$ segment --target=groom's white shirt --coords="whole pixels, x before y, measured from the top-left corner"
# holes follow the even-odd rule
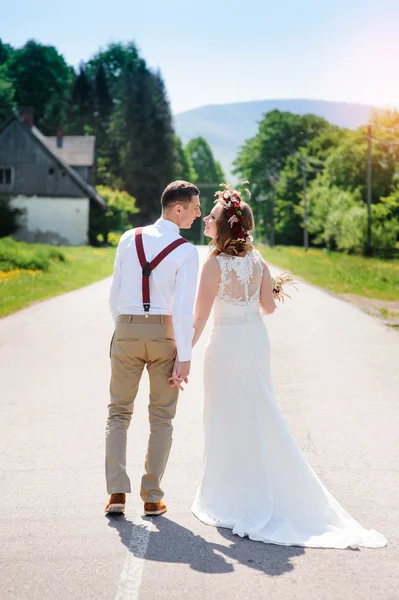
[[[175,336],[179,361],[191,361],[193,333],[193,311],[199,267],[198,251],[193,244],[183,244],[168,255],[152,273],[150,279],[150,314],[172,315]],[[143,315],[142,286],[142,271],[136,251],[134,229],[123,234],[118,245],[109,300],[111,312],[115,322],[120,314]],[[180,237],[178,225],[161,217],[152,225],[145,227],[143,231],[143,244],[146,257],[149,262],[168,245]]]

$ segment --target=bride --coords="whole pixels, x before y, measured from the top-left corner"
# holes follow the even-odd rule
[[[270,355],[268,335],[262,317],[275,311],[270,272],[259,252],[254,249],[249,233],[254,225],[251,209],[230,186],[224,186],[210,214],[204,218],[206,235],[212,239],[212,251],[203,268],[195,311],[195,333],[193,343],[198,341],[214,304],[214,324],[205,355],[204,374],[205,403],[204,408],[205,450],[202,478],[192,508],[194,515],[207,525],[230,528],[237,535],[272,544],[330,548],[381,547],[387,545],[384,536],[376,531],[365,529],[342,508],[321,482],[307,462],[283,418],[274,397],[269,365]]]

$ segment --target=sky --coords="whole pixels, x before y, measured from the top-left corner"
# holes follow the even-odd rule
[[[356,102],[387,107],[399,107],[399,0],[181,0],[69,0],[65,2],[50,0],[20,0],[7,3],[7,10],[2,11],[0,25],[0,40],[19,48],[29,39],[55,46],[69,64],[76,66],[112,41],[134,41],[149,67],[160,69],[165,81],[173,114],[204,105],[267,99],[300,98]]]

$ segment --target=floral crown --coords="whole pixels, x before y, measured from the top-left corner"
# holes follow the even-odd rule
[[[233,238],[245,242],[251,240],[251,237],[244,227],[243,224],[244,217],[241,208],[241,203],[242,201],[239,192],[227,183],[221,183],[220,187],[225,188],[214,193],[216,198],[215,202],[218,202],[227,210],[228,222],[232,228]],[[245,190],[249,198],[251,195],[249,190],[246,187]],[[248,184],[248,181],[243,181],[241,185]]]

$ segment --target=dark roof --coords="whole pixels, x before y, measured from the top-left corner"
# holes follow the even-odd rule
[[[35,127],[31,128],[25,124],[17,117],[13,115],[0,129],[0,135],[11,122],[17,122],[24,130],[27,134],[32,136],[53,158],[59,165],[81,189],[89,198],[99,204],[102,208],[106,209],[106,203],[102,197],[97,192],[94,187],[90,185],[69,165],[61,157],[48,141],[46,137]]]

